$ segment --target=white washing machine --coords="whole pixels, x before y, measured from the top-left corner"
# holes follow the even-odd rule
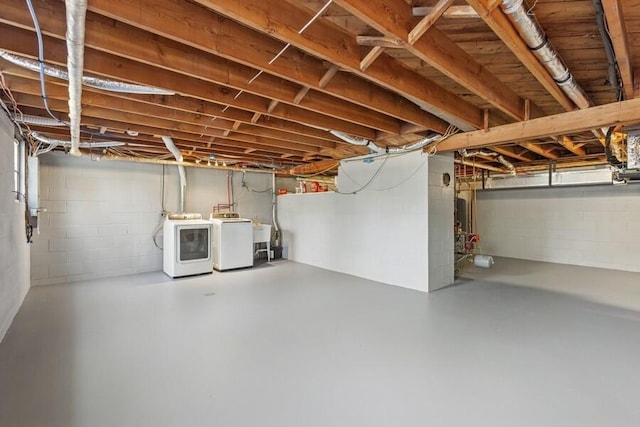
[[[253,267],[253,226],[251,220],[242,218],[219,218],[211,217],[210,220],[213,226],[212,235],[213,268],[219,271],[249,267]]]
[[[213,272],[213,261],[211,243],[212,225],[210,221],[199,219],[167,219],[163,226],[163,271],[172,278]]]

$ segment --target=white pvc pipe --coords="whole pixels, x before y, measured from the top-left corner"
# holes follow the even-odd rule
[[[85,22],[87,7],[87,0],[65,0],[67,27],[66,37],[67,47],[67,65],[69,77],[69,98],[68,102],[69,108],[71,144],[70,155],[81,156],[79,148],[80,140],[81,103],[82,89],[82,79],[84,63],[84,52]]]
[[[185,205],[186,179],[186,174],[185,169],[183,165],[177,165],[180,179],[180,212],[185,212]],[[183,157],[180,151],[169,136],[161,136],[162,140],[169,151],[173,154],[175,159],[179,162],[183,162]]]
[[[272,220],[275,231],[276,240],[275,241],[276,246],[279,246],[280,242],[280,230],[277,219],[277,197],[276,180],[276,176],[275,171],[272,175]]]

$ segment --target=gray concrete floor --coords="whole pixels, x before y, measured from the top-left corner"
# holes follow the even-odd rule
[[[422,426],[640,426],[640,281],[637,274],[499,259],[493,270],[467,269],[458,284],[428,295],[283,260],[246,270],[173,280],[156,273],[84,283],[33,288],[0,347],[0,427],[46,427],[276,426]]]

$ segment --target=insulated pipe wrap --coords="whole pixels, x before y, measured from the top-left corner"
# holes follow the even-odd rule
[[[467,158],[480,155],[481,156],[491,157],[495,157],[497,161],[506,167],[511,175],[516,175],[516,171],[515,166],[501,155],[497,153],[493,152],[486,152],[481,150],[468,152],[466,149],[458,150],[458,152],[462,158]]]
[[[82,81],[84,85],[100,89],[114,92],[140,94],[172,95],[176,93],[165,89],[142,85],[89,76],[82,76]],[[39,73],[40,69],[39,63],[30,59],[15,55],[0,49],[0,57],[16,65]],[[69,80],[69,74],[65,71],[59,68],[43,64],[44,74],[53,77],[65,80]]]
[[[65,123],[64,123],[52,118],[31,115],[21,114],[14,114],[11,118],[17,122],[34,125],[45,126],[65,126]]]
[[[547,39],[544,32],[535,19],[525,7],[522,0],[502,0],[501,6],[502,10],[508,17],[521,37],[534,54],[549,72],[551,76],[570,99],[581,109],[587,108],[593,104],[584,91],[577,83],[566,65]]]
[[[331,130],[330,133],[348,143],[353,145],[366,146],[376,153],[384,154],[382,153],[394,154],[416,150],[422,148],[430,143],[438,140],[442,138],[441,134],[430,137],[424,138],[414,143],[399,147],[380,147],[371,141],[363,138],[353,137],[339,131]]]
[[[82,155],[79,149],[80,139],[81,103],[82,89],[82,79],[84,63],[84,52],[85,22],[87,7],[87,0],[65,0],[67,27],[66,37],[68,57],[67,58],[67,66],[69,78],[69,109],[70,125],[71,145],[70,154],[77,156]]]

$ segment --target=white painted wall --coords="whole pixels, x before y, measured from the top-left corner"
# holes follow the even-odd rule
[[[399,157],[391,157],[383,164],[384,160],[379,159],[372,163],[357,161],[346,162],[339,170],[338,185],[342,192],[354,192],[372,179],[368,187],[357,194],[313,193],[278,196],[279,221],[283,232],[283,245],[287,247],[289,259],[335,271],[351,274],[386,283],[428,292],[428,264],[427,177],[428,170],[427,157],[421,153],[413,153]]]
[[[516,258],[640,272],[640,259],[637,249],[640,232],[640,185],[635,185],[506,190],[478,192],[477,223],[481,238],[482,253]]]
[[[453,154],[447,154],[429,157],[428,198],[429,254],[429,291],[436,290],[454,283],[454,197],[455,191]],[[446,172],[451,180],[448,186],[443,183],[443,176]]]
[[[25,227],[25,205],[23,200],[16,201],[16,194],[12,193],[14,189],[14,181],[13,126],[3,111],[0,111],[0,340],[1,342],[11,324],[29,289],[30,284],[29,269],[29,248],[26,242]]]
[[[93,161],[87,157],[77,158],[58,153],[50,153],[41,157],[40,206],[48,209],[47,213],[41,215],[40,234],[35,236],[31,252],[33,285],[55,284],[158,270],[162,270],[162,251],[153,244],[152,235],[162,220],[162,165],[115,161]],[[214,203],[227,203],[226,171],[195,168],[187,168],[186,211],[201,213],[207,219]],[[251,218],[255,217],[267,222],[271,220],[271,198],[269,193],[252,193],[240,187],[241,174],[235,173],[234,183],[239,212]],[[179,206],[179,180],[176,166],[165,166],[165,211],[177,211]],[[246,174],[250,188],[265,189],[271,178],[269,174]],[[162,246],[162,232],[156,240]]]

